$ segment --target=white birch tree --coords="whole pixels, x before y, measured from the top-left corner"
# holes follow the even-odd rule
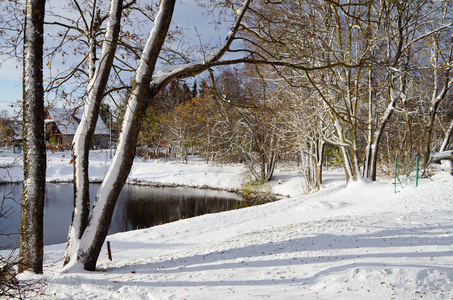
[[[443,141],[439,150],[440,152],[445,151],[450,140],[453,132],[453,119],[450,124],[450,125],[445,133],[445,135]]]
[[[127,106],[115,156],[95,198],[93,206],[89,217],[88,224],[80,239],[68,245],[65,262],[68,268],[80,264],[87,270],[95,270],[96,262],[109,228],[114,207],[122,187],[126,180],[131,168],[135,154],[138,136],[142,120],[147,108],[157,94],[165,85],[173,80],[197,75],[212,66],[230,63],[219,61],[229,48],[234,39],[236,33],[240,28],[241,22],[251,0],[244,1],[241,7],[235,11],[236,19],[224,42],[216,51],[205,56],[203,60],[198,63],[167,67],[156,73],[156,65],[168,32],[173,13],[176,0],[160,0],[154,24],[142,53],[132,85],[131,92],[127,101]],[[87,127],[79,130],[87,132],[88,125],[87,119],[97,119],[97,111],[93,109],[85,112],[80,127]],[[79,157],[86,150],[75,143],[74,155]],[[85,108],[97,105],[87,98]]]
[[[73,142],[74,193],[74,207],[71,224],[68,235],[68,240],[65,258],[65,264],[69,261],[74,249],[78,244],[87,225],[90,207],[88,170],[89,166],[89,151],[99,113],[100,106],[103,99],[105,90],[115,54],[119,34],[123,0],[112,0],[110,10],[105,37],[103,43],[101,54],[97,68],[93,66],[93,58],[95,50],[91,49],[94,45],[90,44],[90,74],[86,98],[83,112],[83,116],[75,134]]]

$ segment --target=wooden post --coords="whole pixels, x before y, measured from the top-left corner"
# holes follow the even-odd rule
[[[416,160],[416,187],[418,187],[419,171],[419,155],[417,155]]]
[[[394,178],[394,193],[396,193],[397,179],[397,156],[395,159],[395,163]]]
[[[112,257],[110,243],[111,242],[107,241],[107,244],[108,258],[111,262],[112,261]]]

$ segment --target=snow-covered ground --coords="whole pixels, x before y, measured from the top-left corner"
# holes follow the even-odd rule
[[[128,183],[136,183],[198,187],[204,187],[227,190],[237,190],[247,178],[247,169],[242,165],[237,164],[221,165],[206,164],[206,161],[193,157],[185,164],[179,158],[153,160],[136,159],[128,179]],[[71,163],[71,152],[47,152],[47,165],[46,176],[48,182],[68,182],[73,180],[73,171]],[[287,196],[295,196],[303,194],[302,181],[297,167],[284,169],[275,171],[276,178],[272,184],[274,193]],[[90,161],[89,178],[91,182],[101,181],[109,168],[111,161],[109,150],[90,151]],[[23,180],[23,173],[21,156],[10,151],[1,151],[0,156],[0,166],[8,164],[16,158],[17,160],[16,167],[8,170],[0,170],[0,182],[17,182]]]
[[[301,181],[297,170],[288,168],[277,172],[273,191],[292,196],[289,198],[259,206],[187,219],[146,229],[111,235],[107,239],[112,245],[113,261],[108,260],[105,248],[102,252],[96,272],[77,271],[61,272],[64,243],[45,247],[44,275],[21,274],[21,279],[42,278],[45,282],[43,299],[295,299],[453,299],[453,177],[446,172],[439,172],[430,179],[421,179],[418,188],[411,180],[395,193],[391,182],[357,182],[346,187],[341,173],[328,172],[321,192],[302,196]],[[227,188],[237,188],[243,180],[245,169],[239,166],[209,166],[201,162],[185,164],[151,161],[136,161],[130,180]],[[71,178],[68,153],[64,158],[59,154],[49,158],[47,175],[49,180]],[[99,159],[92,159],[91,179],[101,179],[109,163],[105,153],[98,152]],[[10,175],[20,177],[20,171],[12,170]]]

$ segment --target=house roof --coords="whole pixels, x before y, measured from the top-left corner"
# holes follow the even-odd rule
[[[47,108],[48,116],[45,121],[46,123],[53,122],[57,125],[61,133],[65,135],[74,135],[80,122],[82,118],[83,110],[79,109],[73,110],[61,108]],[[108,128],[99,116],[98,117],[94,134],[97,135],[107,135],[110,133]]]
[[[21,123],[11,124],[11,129],[13,130],[14,134],[12,136],[13,140],[22,140],[22,128],[23,128]]]

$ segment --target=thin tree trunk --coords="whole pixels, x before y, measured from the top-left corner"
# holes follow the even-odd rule
[[[256,181],[260,181],[261,177],[260,173],[256,171],[255,166],[255,162],[254,164],[253,158],[249,158],[252,157],[241,147],[240,146],[241,153],[241,157],[247,166],[249,170],[252,174]]]
[[[184,65],[179,68],[171,67],[154,74],[154,69],[167,34],[176,0],[161,0],[152,30],[144,49],[132,85],[132,91],[129,98],[116,153],[111,165],[96,196],[87,226],[78,245],[76,255],[72,255],[66,269],[81,262],[85,270],[95,270],[96,263],[103,243],[106,237],[115,205],[119,194],[132,166],[135,154],[138,136],[144,114],[158,92],[168,83],[177,78],[185,78],[197,75],[215,64],[223,55],[231,44],[251,0],[245,0],[242,9],[239,10],[234,24],[222,46],[200,63]]]
[[[373,96],[372,90],[373,92],[372,85],[372,72],[370,67],[368,74],[368,114],[367,135],[367,139],[366,156],[365,161],[364,172],[363,176],[368,178],[370,174],[371,155],[372,143],[372,115],[373,117],[372,108],[372,94]]]
[[[148,102],[145,97],[153,98],[160,88],[150,89],[150,84],[155,65],[171,21],[176,0],[164,0],[160,2],[155,25],[151,32],[136,73],[123,122],[122,131],[119,139],[117,151],[111,165],[97,194],[88,223],[80,241],[76,256],[71,252],[68,257],[73,260],[82,262],[84,269],[94,271],[99,254],[109,228],[113,212],[118,196],[131,169],[136,150],[138,135],[142,120],[148,106]],[[97,113],[94,106],[93,111]]]
[[[44,135],[44,111],[42,66],[43,62],[43,30],[45,7],[45,1],[37,0],[28,0],[26,3],[24,41],[23,86],[23,120],[24,176],[22,197],[20,231],[19,272],[30,270],[36,273],[42,273],[43,253],[43,213],[45,192],[46,158]]]
[[[266,176],[265,181],[271,181],[274,173],[277,162],[277,155],[278,157],[277,151],[272,150],[269,157],[266,168]]]
[[[431,104],[428,125],[426,126],[425,139],[425,152],[423,165],[424,169],[427,165],[429,161],[429,159],[431,155],[431,150],[432,136],[434,125],[435,120],[439,103],[439,102],[436,101]]]
[[[433,93],[433,99],[431,102],[429,120],[428,124],[426,128],[425,143],[425,148],[424,167],[425,169],[429,161],[429,158],[431,154],[431,144],[434,126],[436,116],[438,108],[440,104],[446,97],[448,90],[452,87],[453,80],[449,82],[447,78],[443,89],[437,97]],[[447,71],[447,76],[449,73]]]
[[[445,151],[452,134],[453,130],[453,119],[450,124],[449,128],[446,133],[442,144],[439,151],[441,151],[439,152]]]
[[[431,153],[431,147],[432,133],[434,128],[434,124],[438,108],[440,104],[446,97],[450,88],[453,86],[453,81],[450,77],[450,71],[452,66],[453,58],[453,36],[451,36],[450,41],[450,46],[448,60],[448,66],[445,72],[443,85],[442,89],[438,94],[438,79],[439,77],[437,68],[434,68],[434,89],[431,102],[430,109],[429,121],[428,125],[426,129],[425,146],[424,168],[426,168],[428,164]],[[435,47],[436,54],[433,58],[437,67],[437,61],[438,47]],[[437,40],[436,43],[437,46]]]
[[[323,171],[322,167],[324,156],[323,157],[325,143],[323,139],[320,136],[317,140],[317,153],[316,172],[316,185],[319,191],[323,180],[322,179],[322,171]]]
[[[118,37],[120,30],[120,25],[123,0],[111,1],[110,13],[107,25],[107,30],[102,49],[99,66],[93,74],[88,86],[87,96],[85,102],[83,115],[74,137],[73,144],[74,194],[74,206],[71,225],[69,229],[68,238],[65,254],[64,265],[68,263],[75,252],[78,244],[88,223],[90,205],[89,192],[89,176],[88,172],[89,162],[89,150],[94,133],[99,113],[100,105],[102,101],[115,54]],[[94,59],[94,54],[90,52],[90,58]]]
[[[343,128],[339,121],[336,117],[333,117],[333,124],[339,140],[341,141],[342,145],[339,145],[340,151],[342,157],[346,178],[346,183],[349,183],[351,180],[354,181],[354,174],[350,155],[348,151],[348,147],[346,145],[345,136],[344,138]],[[333,116],[332,113],[331,116]]]
[[[113,159],[112,163],[98,192],[90,216],[89,221],[81,240],[77,255],[77,259],[82,262],[85,270],[94,271],[100,251],[109,229],[115,205],[118,197],[131,169],[135,155],[138,136],[142,120],[147,108],[147,101],[134,100],[130,101],[126,112],[123,123],[123,130],[118,142],[119,146],[118,149],[122,149],[122,151],[117,151]],[[136,91],[141,89],[134,89]]]
[[[359,179],[360,173],[360,168],[358,160],[358,156],[357,151],[358,153],[357,147],[355,133],[354,135],[351,142],[352,144],[349,148],[350,150],[351,160],[353,172],[353,181],[357,181]]]
[[[377,163],[379,144],[386,125],[393,113],[396,102],[396,96],[392,87],[390,92],[391,96],[391,101],[387,107],[382,118],[379,126],[374,134],[371,150],[370,173],[370,177],[372,181],[376,181],[377,171]]]

